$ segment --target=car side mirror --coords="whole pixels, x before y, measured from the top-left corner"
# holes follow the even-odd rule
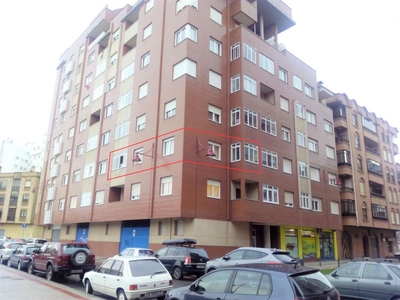
[[[192,284],[189,289],[189,290],[193,292],[196,291],[196,287],[195,284]]]
[[[35,250],[33,250],[34,255],[35,254],[39,253],[39,250],[37,249]]]
[[[222,259],[227,260],[225,261],[232,259],[228,256],[226,255],[222,257],[224,258]]]
[[[335,272],[334,272],[330,275],[333,277],[339,277],[339,275]]]

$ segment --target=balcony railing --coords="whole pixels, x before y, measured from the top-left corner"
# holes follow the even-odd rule
[[[55,194],[56,188],[57,187],[53,186],[49,188],[48,189],[47,194],[47,198],[48,202],[50,200],[54,200],[55,198]]]

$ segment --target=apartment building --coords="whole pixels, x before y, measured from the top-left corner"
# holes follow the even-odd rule
[[[239,246],[273,247],[287,249],[293,256],[311,260],[337,258],[340,247],[342,226],[332,110],[318,101],[316,71],[289,52],[279,41],[279,33],[295,25],[289,7],[279,0],[214,0],[140,1],[113,11],[106,8],[99,13],[90,25],[62,55],[59,62],[48,134],[48,142],[43,173],[44,189],[40,208],[36,217],[38,224],[45,225],[45,237],[50,239],[89,241],[98,255],[112,255],[129,246],[148,246],[157,250],[165,239],[178,237],[196,238],[199,245],[205,247],[211,257],[219,256]]]
[[[41,174],[37,172],[25,172],[3,173],[0,172],[0,236],[8,236],[13,238],[30,237],[41,237],[43,234],[43,226],[34,225],[34,218],[38,196],[40,177]]]
[[[28,145],[21,146],[15,143],[10,139],[4,139],[0,145],[0,164],[3,172],[29,172],[31,169],[32,159],[30,149]]]
[[[399,154],[398,129],[391,126],[385,121],[363,107],[358,105],[356,101],[348,98],[346,94],[337,94],[330,91],[321,85],[319,91],[320,97],[333,111],[337,161],[340,182],[341,211],[343,219],[343,226],[341,258],[368,257],[378,257],[393,256],[398,250],[397,233],[400,229],[400,206],[399,202],[400,180],[399,164],[395,162],[395,156]]]

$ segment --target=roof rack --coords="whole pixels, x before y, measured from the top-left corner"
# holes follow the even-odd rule
[[[167,240],[162,243],[164,245],[170,246],[171,245],[180,246],[184,246],[185,245],[190,247],[191,246],[197,244],[197,242],[195,239],[183,238],[180,238],[176,239],[171,239]]]

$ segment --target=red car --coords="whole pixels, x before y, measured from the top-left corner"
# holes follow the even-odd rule
[[[95,254],[87,243],[79,242],[46,242],[39,250],[35,250],[31,256],[31,260],[28,265],[28,272],[32,274],[39,273],[45,273],[48,280],[55,280],[57,276],[62,275],[68,276],[76,274],[82,279],[84,274],[87,272],[95,269]]]

